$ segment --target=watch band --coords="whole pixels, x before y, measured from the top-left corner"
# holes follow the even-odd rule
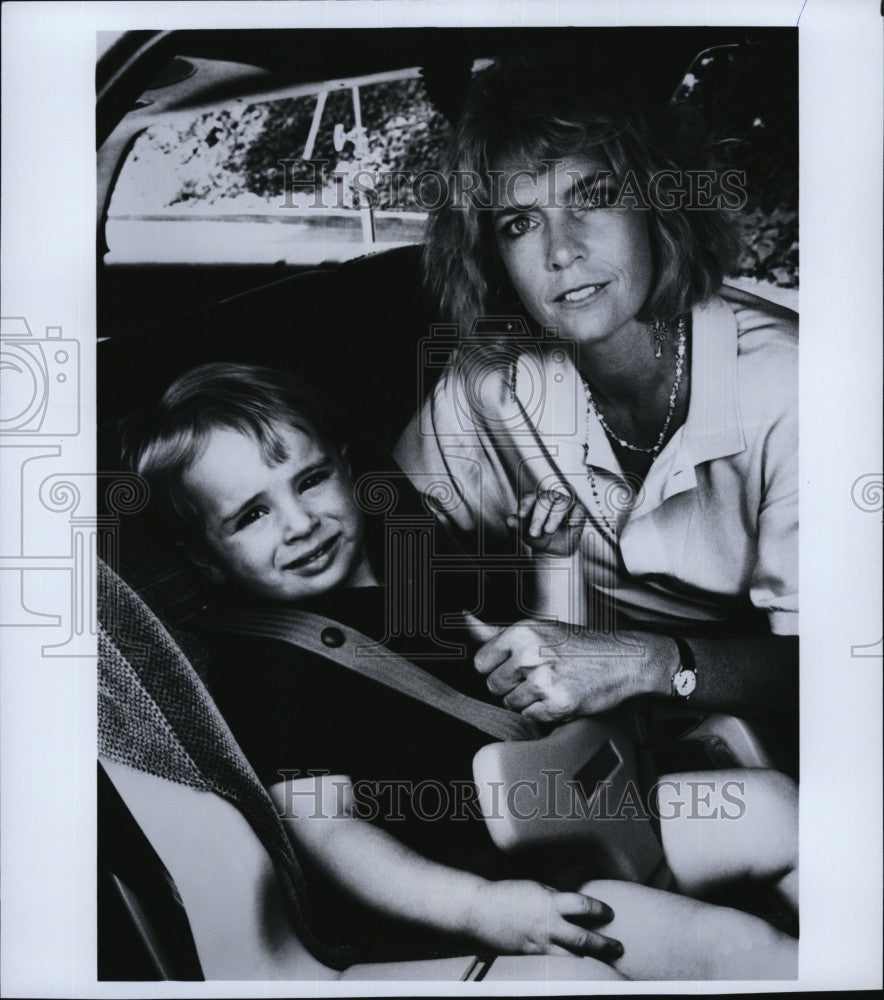
[[[682,637],[675,635],[670,635],[677,647],[679,652],[680,665],[671,678],[671,695],[687,701],[695,689],[697,673],[696,660],[692,647]],[[689,683],[690,689],[685,693],[680,691],[676,683],[676,679],[683,674],[692,674],[693,678],[685,678]]]
[[[696,674],[696,662],[694,653],[692,648],[685,639],[677,635],[670,634],[670,636],[676,644],[679,651],[681,664],[680,669],[686,669],[693,670]]]

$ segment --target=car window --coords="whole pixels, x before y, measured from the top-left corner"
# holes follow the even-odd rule
[[[418,67],[355,79],[339,79],[271,94],[273,99],[231,99],[227,105],[200,112],[165,113],[140,134],[122,167],[111,199],[106,229],[107,263],[284,264],[300,268],[421,241],[428,207],[437,195],[433,174],[442,168],[450,127],[432,105]],[[718,164],[745,172],[747,197],[742,213],[745,246],[730,281],[796,309],[798,300],[797,132],[794,56],[777,47],[725,44],[696,54],[670,102],[701,120],[712,136]],[[181,70],[227,72],[245,67],[193,59],[179,61]],[[483,58],[473,64],[474,73],[490,62]]]
[[[316,92],[259,103],[237,100],[222,108],[156,122],[139,135],[121,169],[110,203],[107,223],[108,263],[285,263],[299,265],[345,260],[371,251],[421,241],[426,217],[414,179],[432,185],[432,174],[441,168],[450,127],[430,102],[417,68],[356,80],[340,80],[318,85]]]

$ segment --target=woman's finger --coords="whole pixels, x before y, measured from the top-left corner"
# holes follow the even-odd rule
[[[541,508],[547,514],[539,530],[548,535],[555,533],[574,507],[574,496],[568,484],[552,485],[549,489],[538,492],[536,508]]]
[[[504,627],[489,625],[483,622],[471,613],[463,609],[462,614],[464,624],[472,638],[478,642],[485,644],[496,638],[504,632]]]
[[[532,537],[540,537],[543,531],[547,518],[550,513],[550,509],[542,500],[538,499],[531,512],[527,530],[528,534]]]
[[[497,697],[507,695],[517,687],[523,680],[525,667],[520,667],[513,659],[509,659],[488,675],[486,682],[489,691]]]
[[[495,670],[508,660],[510,656],[510,650],[506,645],[500,642],[498,637],[485,644],[476,653],[474,657],[474,667],[481,674],[488,674]]]
[[[549,512],[543,529],[546,534],[552,534],[557,531],[569,513],[568,508],[564,506],[558,507],[554,506]]]
[[[528,705],[521,713],[524,716],[540,723],[556,723],[564,720],[554,715],[547,700],[541,698]]]
[[[537,499],[536,495],[533,493],[527,493],[522,496],[519,502],[517,510],[517,514],[520,519],[526,517],[532,509]]]
[[[542,697],[542,693],[538,691],[536,686],[528,681],[523,681],[514,688],[504,697],[503,702],[504,706],[513,711],[521,711]]]
[[[487,682],[490,691],[497,696],[507,695],[523,682],[529,686],[539,697],[543,697],[551,686],[551,672],[548,662],[536,662],[536,656],[528,654],[517,646],[510,649],[510,656],[489,675]]]

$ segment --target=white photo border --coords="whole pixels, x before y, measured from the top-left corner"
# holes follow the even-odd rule
[[[40,459],[55,479],[40,495],[45,510],[55,503],[74,505],[86,534],[95,501],[95,204],[94,81],[97,31],[202,27],[461,26],[593,25],[798,25],[800,78],[801,398],[801,901],[800,978],[793,983],[716,983],[706,986],[719,993],[881,987],[882,810],[881,529],[881,294],[882,18],[874,0],[802,0],[578,2],[305,2],[263,4],[11,2],[2,7],[2,316],[25,317],[37,339],[65,341],[65,365],[77,354],[79,394],[68,392],[30,465],[12,448],[2,449],[3,540],[0,557],[15,555],[15,532],[40,532],[42,508],[22,506],[17,469],[38,475]],[[6,996],[119,997],[353,995],[352,983],[100,983],[95,980],[95,748],[96,714],[94,640],[85,628],[64,649],[46,651],[59,641],[56,623],[34,619],[1,630],[0,765],[2,769],[2,980]],[[0,563],[3,608],[45,606],[48,591],[69,603],[74,586],[70,562],[56,554],[75,539],[36,542],[43,569],[19,591],[14,560]],[[515,988],[504,983],[359,983],[361,995],[512,995]],[[518,983],[521,995],[584,992],[579,983]],[[645,993],[643,983],[604,984],[604,993]],[[655,992],[694,992],[702,985],[662,982]],[[26,587],[41,591],[39,605]]]

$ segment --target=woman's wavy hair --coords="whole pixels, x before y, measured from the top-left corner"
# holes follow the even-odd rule
[[[456,190],[454,174],[471,174],[479,182],[472,195],[481,204],[490,204],[493,196],[489,171],[506,162],[539,169],[544,161],[587,154],[602,160],[618,180],[631,170],[644,192],[656,172],[702,167],[699,138],[683,125],[672,129],[667,144],[653,134],[640,110],[604,92],[592,84],[590,68],[524,55],[507,57],[476,76],[452,140],[448,164],[449,191]],[[452,198],[430,216],[423,256],[425,282],[444,322],[456,323],[466,335],[477,318],[512,313],[516,297],[497,252],[490,210],[478,208],[465,199],[457,205]],[[672,320],[714,293],[738,256],[740,242],[735,217],[721,210],[661,209],[651,206],[648,219],[655,271],[651,292],[637,318]]]

